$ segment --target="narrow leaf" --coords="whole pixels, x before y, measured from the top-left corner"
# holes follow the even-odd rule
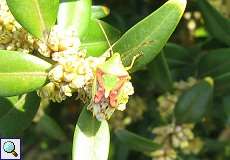
[[[230,145],[230,142],[228,141],[222,141],[215,139],[206,138],[205,140],[204,138],[205,142],[204,151],[208,151],[212,153],[219,153],[225,150],[225,147],[228,145]]]
[[[116,133],[116,135],[121,142],[128,147],[133,150],[139,151],[142,152],[151,152],[160,148],[161,148],[161,145],[154,143],[153,140],[148,139],[135,134],[126,130],[118,130]]]
[[[19,23],[29,32],[36,37],[41,39],[47,36],[48,35],[45,35],[55,23],[56,21],[57,13],[59,4],[59,0],[7,0],[7,3],[11,12]]]
[[[191,62],[191,56],[189,55],[189,51],[185,48],[182,46],[172,43],[167,43],[163,50],[165,54],[166,59],[170,67],[181,67],[187,65],[189,65]]]
[[[179,99],[175,107],[175,114],[177,122],[178,123],[194,123],[199,121],[202,119],[208,108],[212,99],[213,89],[213,82],[211,78],[205,78],[207,79],[203,80],[186,91],[184,93]]]
[[[226,74],[224,73],[230,72],[229,70],[230,64],[230,48],[221,48],[223,49],[218,49],[206,52],[204,56],[200,59],[199,66],[199,75],[202,76],[207,76],[209,75],[214,77],[214,78],[221,75],[222,74]]]
[[[92,9],[92,13],[91,18],[94,19],[100,19],[105,17],[109,15],[110,13],[109,7],[108,9],[106,6],[92,6],[91,9]]]
[[[111,44],[113,44],[120,36],[120,31],[108,24],[102,21],[98,20],[91,20],[89,24],[89,26],[85,35],[82,39],[82,47],[87,49],[88,53],[87,51],[88,56],[99,56],[103,54],[109,47],[109,45],[107,41],[103,32],[98,23],[101,23],[102,26],[105,31],[108,38]]]
[[[40,99],[36,94],[34,91],[33,93],[25,94],[21,96],[21,98],[15,103],[11,105],[15,106],[9,110],[8,111],[8,112],[1,117],[0,118],[0,136],[9,137],[13,136],[17,136],[21,134],[31,123],[38,109],[40,103]]]
[[[224,116],[226,120],[226,125],[230,125],[230,96],[228,95],[229,96],[225,96],[223,99],[223,103],[222,101],[223,105],[224,113],[225,116]]]
[[[78,32],[79,37],[81,37],[83,35],[87,28],[91,17],[91,5],[92,1],[90,0],[61,0],[61,1],[58,13],[58,24],[67,29],[70,28],[76,28]]]
[[[206,27],[208,30],[212,35],[214,37],[217,39],[221,42],[225,43],[226,45],[230,46],[230,22],[224,17],[214,8],[205,0],[197,0],[197,3],[202,12],[205,21]]]
[[[170,69],[172,79],[175,81],[185,78],[187,78],[189,75],[190,77],[192,72],[193,74],[196,68],[196,64],[194,61],[194,59],[198,59],[195,57],[197,57],[196,53],[199,53],[198,48],[199,47],[188,48],[175,44],[171,43],[167,43],[164,48],[163,50]]]
[[[47,71],[51,66],[50,64],[43,60],[34,56],[27,54],[17,52],[13,51],[8,51],[0,50],[0,96],[12,96],[17,95],[36,90],[45,84],[47,76]]]
[[[124,34],[116,43],[113,48],[115,52],[119,52],[121,54],[122,60],[125,66],[131,64],[133,57],[139,54],[144,54],[140,56],[134,65],[132,71],[135,71],[142,68],[148,63],[152,61],[154,57],[158,54],[166,43],[170,36],[172,34],[180,20],[185,9],[186,4],[186,0],[170,0],[164,4],[164,5],[147,17],[138,23]]]
[[[110,137],[109,128],[107,122],[108,121],[99,122],[85,107],[80,115],[79,119],[77,123],[74,135],[73,146],[72,157],[73,155],[73,160],[107,160],[109,151],[109,145]]]
[[[6,114],[9,110],[13,108],[15,103],[17,102],[18,98],[18,96],[13,96],[15,97],[0,97],[0,117],[1,117]]]
[[[148,69],[151,77],[154,82],[155,86],[161,91],[166,92],[171,90],[173,84],[171,75],[168,64],[165,57],[163,50],[159,55],[157,55],[156,59],[153,61],[148,65]]]
[[[207,52],[200,60],[199,65],[199,75],[200,77],[209,76],[213,77],[215,81],[215,88],[219,91],[227,91],[228,93],[230,86],[230,69],[229,71],[230,65],[230,48],[221,48],[223,49],[218,49]]]
[[[66,136],[63,130],[57,123],[54,119],[49,116],[45,114],[44,114],[40,120],[37,125],[38,130],[45,133],[47,135],[52,138],[56,140],[62,141],[62,140],[66,139]]]

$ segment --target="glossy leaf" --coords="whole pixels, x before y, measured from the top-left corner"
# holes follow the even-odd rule
[[[201,120],[205,114],[209,106],[212,99],[213,89],[213,82],[211,78],[205,78],[207,79],[203,80],[192,87],[183,93],[176,104],[175,109],[175,114],[177,122],[178,123],[193,123],[197,122]]]
[[[205,144],[204,149],[207,150],[212,153],[217,153],[225,150],[225,147],[227,147],[227,145],[230,145],[230,142],[228,141],[222,141],[220,140],[207,138],[206,140],[205,138]]]
[[[223,98],[223,102],[221,103],[223,103],[224,115],[224,116],[226,120],[226,125],[230,125],[230,96],[228,96],[230,95],[226,96]]]
[[[221,49],[218,49],[207,52],[200,60],[199,65],[199,75],[200,77],[209,76],[213,77],[215,81],[215,85],[216,89],[224,91],[224,90],[227,91],[230,87],[230,69],[229,71],[230,65],[230,48],[225,48]]]
[[[118,130],[116,133],[116,135],[118,138],[123,144],[124,145],[133,150],[139,151],[142,152],[151,152],[160,148],[161,148],[161,145],[154,143],[153,140],[148,139],[141,136],[135,134],[126,130]]]
[[[108,125],[106,121],[99,122],[85,107],[80,115],[79,119],[77,123],[74,135],[73,146],[72,156],[73,156],[72,160],[107,160],[109,151],[109,144],[110,138],[109,129]]]
[[[15,103],[17,102],[18,98],[18,96],[13,96],[15,97],[0,97],[0,117],[1,117],[6,114],[9,110],[13,108]]]
[[[97,5],[93,6],[91,7],[92,11],[92,13],[91,18],[94,19],[100,19],[105,17],[109,15],[110,13],[109,7],[108,9],[106,6],[95,6]]]
[[[49,116],[45,114],[41,117],[41,118],[37,125],[37,128],[42,132],[43,132],[50,137],[56,140],[62,141],[62,140],[66,139],[66,136],[62,128],[58,125],[56,121]]]
[[[1,88],[0,92],[0,96],[12,96],[17,95],[36,90],[45,84],[47,76],[47,72],[51,66],[50,64],[43,60],[34,56],[27,54],[11,51],[0,50],[0,88]]]
[[[206,27],[208,30],[212,35],[214,37],[220,41],[224,43],[229,46],[230,46],[230,22],[225,18],[214,8],[205,0],[197,0],[197,3],[202,12],[205,21]]]
[[[91,20],[89,24],[89,26],[85,35],[82,39],[82,47],[87,49],[88,53],[87,51],[88,56],[99,56],[103,54],[109,47],[108,41],[107,41],[103,32],[98,23],[101,23],[102,26],[105,31],[108,38],[111,44],[112,44],[120,37],[120,33],[119,30],[104,22],[99,20]]]
[[[71,28],[73,28],[72,27],[77,29],[78,35],[80,37],[83,35],[88,27],[89,22],[91,17],[91,5],[92,1],[90,0],[61,0],[61,1],[58,13],[58,17],[57,21],[59,25],[66,29]]]
[[[71,155],[72,143],[68,141],[64,141],[66,142],[59,143],[61,144],[59,145],[54,149],[56,154],[57,153],[60,155]],[[67,157],[72,157],[70,156],[69,156]],[[68,159],[70,160],[70,158]]]
[[[172,34],[180,20],[185,9],[186,4],[186,0],[170,0],[164,4],[164,5],[147,17],[138,23],[125,33],[116,43],[113,48],[115,52],[119,52],[122,56],[122,60],[125,66],[128,66],[131,62],[134,56],[140,54],[144,54],[139,57],[133,67],[132,72],[142,68],[148,63],[152,61],[165,45],[171,34]]]
[[[172,85],[173,85],[172,79],[168,64],[165,57],[164,52],[161,52],[148,66],[148,69],[153,81],[154,81],[155,86],[159,89],[164,92],[170,91],[172,89]]]
[[[149,139],[146,138],[133,133],[126,130],[118,130],[116,133],[116,135],[120,141],[130,149],[137,151],[144,152],[151,152],[160,148],[161,148],[161,145],[158,144]]]
[[[11,12],[19,23],[28,31],[33,35],[36,37],[41,39],[47,36],[48,35],[45,35],[55,23],[56,21],[57,13],[59,4],[59,0],[7,0],[7,3],[9,7]]]
[[[34,91],[33,93],[25,94],[21,96],[19,100],[15,103],[10,104],[13,106],[7,113],[0,117],[0,135],[6,137],[18,136],[19,135],[30,125],[38,109],[40,103],[40,99]]]
[[[170,67],[179,67],[187,65],[189,65],[190,62],[191,64],[191,56],[189,55],[189,51],[185,48],[182,46],[172,43],[167,43],[163,50],[167,61]]]
[[[198,51],[198,47],[196,46],[192,48],[186,48],[180,45],[175,44],[171,43],[167,43],[163,50],[165,54],[166,59],[168,63],[173,81],[177,81],[183,79],[185,79],[193,74],[196,70],[196,65],[195,61],[197,56],[197,53],[201,53]]]

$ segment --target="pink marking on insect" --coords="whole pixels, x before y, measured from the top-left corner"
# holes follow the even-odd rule
[[[105,91],[104,87],[102,86],[104,86],[103,83],[102,77],[104,73],[99,69],[96,70],[96,75],[97,81],[99,85],[99,87],[94,98],[94,102],[97,103],[99,103],[102,99],[104,97]]]
[[[127,80],[128,80],[129,76],[119,76],[120,81],[118,83],[113,90],[110,91],[109,98],[109,102],[111,107],[116,107],[117,105],[117,99],[118,93],[120,89]],[[97,103],[101,102],[102,98],[103,99],[105,92],[104,84],[103,81],[102,77],[104,73],[99,69],[96,70],[96,75],[97,81],[99,86],[94,98],[94,102]]]
[[[101,87],[100,86],[94,98],[94,102],[97,103],[99,103],[102,99],[104,96],[105,90]]]
[[[117,96],[118,92],[116,90],[112,90],[110,93],[109,98],[109,102],[111,107],[116,107],[117,105]]]
[[[120,79],[120,80],[114,89],[111,91],[110,92],[109,98],[110,102],[110,106],[112,107],[116,107],[118,104],[117,103],[117,99],[118,93],[120,89],[123,85],[128,79],[128,76],[122,76],[118,78]]]

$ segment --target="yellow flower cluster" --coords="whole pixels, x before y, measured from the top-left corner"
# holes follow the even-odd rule
[[[156,139],[155,137],[154,141],[160,144],[164,143],[166,140],[170,141],[166,143],[171,143],[171,144],[174,148],[178,148],[183,149],[188,146],[190,140],[194,139],[194,135],[192,131],[193,127],[194,127],[193,124],[189,124],[177,125],[178,126],[172,125],[171,124],[169,125],[156,128],[153,129],[153,133],[156,134]]]
[[[50,57],[56,62],[56,64],[53,69],[50,70],[48,76],[50,82],[48,84],[38,91],[38,95],[45,99],[49,99],[55,102],[60,102],[66,99],[66,97],[71,97],[73,93],[78,93],[79,97],[85,101],[91,93],[91,88],[93,81],[94,77],[94,73],[97,65],[103,63],[106,59],[102,57],[97,58],[95,57],[86,57],[86,50],[80,48],[80,41],[76,34],[76,30],[63,30],[60,26],[56,25],[52,29],[50,33],[46,42],[38,41],[38,50],[43,56]]]
[[[165,147],[165,148],[157,150],[151,153],[151,157],[153,157],[153,160],[175,160],[177,158],[177,154],[175,150],[174,149]]]
[[[74,52],[74,53],[79,50],[80,44],[80,40],[78,37],[75,29],[70,29],[66,30],[59,26],[59,25],[55,25],[51,30],[48,37],[43,41],[41,40],[37,42],[38,49],[39,53],[46,57],[51,57],[54,55],[52,54],[58,55],[59,53],[62,54],[67,53]],[[55,56],[54,59],[55,61]]]
[[[158,97],[157,100],[158,104],[158,109],[161,116],[165,118],[166,117],[172,114],[175,107],[176,102],[177,102],[179,97],[182,93],[184,91],[190,88],[197,83],[197,80],[195,78],[191,77],[190,76],[187,80],[187,81],[182,80],[178,82],[175,82],[173,86],[174,88],[174,92],[172,93],[167,93]]]
[[[172,124],[170,124],[163,126],[157,127],[153,129],[153,133],[157,136],[154,139],[155,142],[159,144],[163,144],[163,148],[159,150],[158,150],[152,154],[153,159],[160,160],[172,160],[177,158],[176,154],[173,154],[178,149],[185,154],[198,154],[202,148],[203,147],[203,143],[201,139],[194,136],[192,129],[194,128],[194,124],[186,124],[176,125],[174,121]],[[175,82],[173,86],[174,88],[174,92],[172,93],[167,93],[157,98],[158,104],[158,109],[160,113],[160,114],[163,118],[167,117],[172,114],[179,97],[182,93],[193,86],[198,82],[195,78],[191,77],[190,77],[185,81],[183,81]],[[164,149],[170,150],[172,154],[173,156],[166,154],[166,150]]]
[[[163,144],[163,148],[179,149],[184,153],[187,154],[191,154],[191,153],[195,154],[199,153],[203,146],[203,143],[200,138],[195,137],[192,131],[192,130],[194,127],[194,125],[192,124],[184,124],[180,125],[170,124],[169,125],[158,127],[153,129],[153,132],[156,136],[154,140],[155,142],[159,144]]]
[[[204,145],[204,142],[198,137],[193,138],[195,139],[190,140],[188,146],[183,149],[182,152],[186,154],[198,154],[202,149]]]
[[[190,88],[196,84],[197,83],[197,79],[193,77],[189,77],[186,81],[182,80],[178,81],[180,82],[175,82],[173,85],[175,89],[175,93],[178,95],[179,95],[184,91]]]
[[[201,12],[197,11],[193,11],[193,12],[188,11],[184,13],[184,17],[186,21],[186,26],[189,32],[193,35],[195,30],[196,30],[202,18]]]
[[[147,108],[146,109],[146,105],[144,101],[141,97],[135,96],[131,98],[130,97],[129,103],[128,101],[126,112],[117,111],[119,112],[117,112],[111,117],[110,122],[110,126],[114,129],[121,129],[125,128],[125,127],[133,122],[135,122],[143,118],[143,115]]]
[[[176,103],[178,99],[178,96],[173,94],[167,93],[163,95],[158,97],[157,100],[157,101],[159,105],[158,109],[160,114],[162,117],[166,117],[172,113],[173,113],[174,108]]]
[[[33,39],[31,35],[18,24],[9,10],[5,0],[1,0],[0,3],[0,49],[5,50],[16,51],[20,51],[25,53],[29,53],[33,51],[35,46],[35,39]]]
[[[90,96],[92,84],[93,84],[95,66],[99,64],[104,62],[104,58],[100,58],[90,57],[86,58],[85,55],[86,56],[85,50],[77,50],[74,52],[70,52],[70,50],[61,53],[57,52],[53,54],[53,60],[57,61],[57,63],[52,70],[51,69],[48,75],[50,82],[39,91],[38,94],[43,98],[50,99],[55,102],[59,102],[63,101],[67,97],[71,97],[73,93],[78,93],[84,101],[87,100],[88,96]]]

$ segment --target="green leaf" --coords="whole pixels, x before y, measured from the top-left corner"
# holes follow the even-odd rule
[[[89,26],[85,35],[81,40],[82,43],[82,47],[87,49],[88,53],[87,51],[88,56],[99,56],[103,54],[109,47],[109,45],[107,41],[103,32],[98,23],[101,23],[102,26],[105,31],[110,42],[112,44],[118,40],[120,36],[120,31],[108,24],[102,21],[98,20],[91,20],[89,24]]]
[[[176,104],[175,109],[175,114],[177,122],[178,123],[194,123],[199,121],[202,119],[208,108],[212,99],[213,89],[213,81],[212,79],[208,77],[195,85],[183,93]]]
[[[116,131],[116,135],[121,142],[126,146],[133,150],[139,151],[142,152],[151,152],[160,148],[161,148],[161,145],[154,143],[153,140],[148,139],[141,136],[135,134],[126,130],[121,129],[121,130]]]
[[[0,117],[1,117],[7,113],[8,111],[14,107],[14,103],[16,103],[18,99],[18,96],[13,96],[15,97],[0,97]]]
[[[197,38],[207,38],[209,36],[207,30],[203,27],[205,26],[200,26],[202,27],[197,27],[199,28],[195,29],[194,33],[194,37]]]
[[[51,66],[50,64],[43,60],[34,56],[27,54],[11,51],[0,50],[0,96],[12,96],[22,94],[24,93],[33,91],[39,88],[43,85],[45,84],[47,77],[47,70],[49,70]]]
[[[75,129],[73,144],[73,150],[72,152],[73,160],[107,160],[109,151],[109,146],[110,136],[109,129],[108,125],[106,121],[99,122],[85,107],[81,113]]]
[[[54,152],[58,154],[58,156],[64,155],[65,156],[67,156],[67,155],[69,156],[67,157],[72,157],[70,156],[69,155],[71,155],[72,143],[73,142],[66,141],[61,143],[56,147],[55,147],[54,151],[56,151]],[[69,159],[70,159],[70,158],[67,158]]]
[[[191,62],[191,56],[189,55],[189,51],[185,48],[182,46],[172,43],[167,43],[163,50],[167,61],[170,67],[181,67],[187,65],[189,65]]]
[[[41,118],[37,125],[38,130],[40,130],[40,131],[45,133],[45,134],[54,139],[57,140],[61,141],[66,139],[66,136],[63,130],[55,120],[49,116],[45,114],[41,117]]]
[[[59,0],[7,0],[7,3],[11,12],[19,23],[29,32],[36,37],[42,39],[42,38],[46,38],[47,35],[45,35],[55,23],[56,21],[57,13],[59,4]]]
[[[223,99],[223,103],[222,101],[223,104],[224,114],[226,118],[226,125],[230,125],[230,96],[228,95],[229,96],[225,96]]]
[[[16,103],[12,104],[14,103],[10,104],[14,107],[11,107],[4,115],[0,117],[0,135],[6,137],[17,136],[21,134],[26,128],[28,128],[32,121],[38,109],[40,103],[40,99],[36,94],[34,91],[33,93],[25,94],[21,96],[19,100]]]
[[[208,150],[208,152],[213,153],[219,153],[223,151],[224,151],[225,147],[228,145],[230,145],[230,142],[228,141],[222,141],[215,139],[205,138],[207,139],[203,139],[205,140],[204,149],[207,153]]]
[[[220,41],[221,42],[225,43],[226,45],[230,46],[230,22],[224,17],[214,8],[205,0],[197,0],[197,3],[202,12],[206,26],[206,27],[208,30],[212,35],[214,37]]]
[[[184,79],[193,74],[196,68],[196,64],[194,60],[198,59],[195,57],[197,57],[196,53],[200,53],[196,50],[198,50],[198,47],[189,48],[189,49],[179,45],[171,43],[167,43],[163,50],[171,72],[171,76],[174,81],[180,80],[184,78]]]
[[[210,76],[214,78],[215,82],[215,88],[219,91],[227,91],[228,93],[230,86],[230,72],[229,67],[230,69],[230,48],[221,48],[223,49],[218,49],[207,52],[200,60],[199,65],[199,76],[201,77]]]
[[[108,9],[106,6],[98,6],[100,5],[96,6],[97,5],[91,7],[92,11],[92,13],[91,18],[94,19],[100,19],[105,17],[109,15],[110,13],[109,7]]]
[[[156,59],[149,64],[148,67],[149,72],[151,77],[154,82],[155,86],[159,89],[164,92],[170,91],[172,89],[173,83],[171,75],[168,64],[165,57],[164,52],[162,52],[158,55],[157,55]]]
[[[58,13],[58,20],[57,18],[58,25],[60,25],[64,28],[66,29],[71,28],[76,28],[78,33],[78,36],[81,37],[85,32],[88,27],[89,22],[91,17],[91,5],[92,1],[90,0],[61,0],[61,1]]]
[[[147,63],[151,62],[164,46],[172,33],[175,29],[181,18],[185,9],[186,4],[186,0],[170,0],[164,4],[164,5],[147,17],[138,23],[124,34],[116,43],[113,48],[114,51],[120,53],[122,58],[123,64],[126,66],[130,65],[133,57],[143,52],[143,55],[139,57],[133,67],[132,71],[135,71],[144,67]]]

